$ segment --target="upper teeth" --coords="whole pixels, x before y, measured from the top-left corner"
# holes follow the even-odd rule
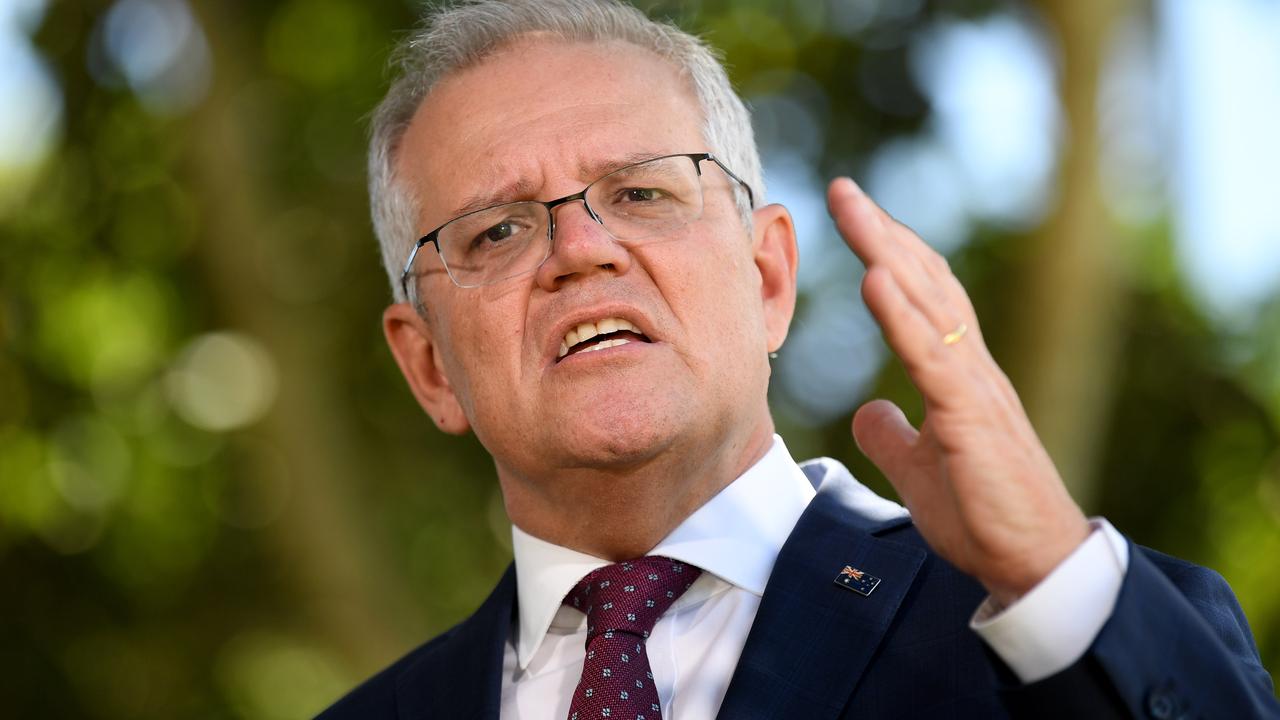
[[[571,329],[565,335],[559,349],[558,358],[564,357],[572,347],[597,336],[620,331],[628,331],[641,334],[639,329],[627,320],[621,318],[611,317],[592,322],[582,323]]]

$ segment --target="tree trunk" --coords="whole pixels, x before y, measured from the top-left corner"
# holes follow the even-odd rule
[[[352,413],[340,400],[339,376],[329,360],[340,354],[332,346],[325,316],[311,308],[285,306],[261,283],[253,252],[269,225],[272,191],[251,168],[245,123],[253,121],[236,114],[233,96],[249,75],[241,59],[257,54],[236,29],[235,15],[248,12],[218,3],[203,8],[203,18],[215,57],[215,83],[196,120],[198,154],[193,159],[196,180],[204,184],[200,196],[217,199],[218,207],[209,210],[201,247],[210,296],[223,320],[263,342],[280,369],[280,390],[274,407],[256,432],[284,457],[290,488],[287,505],[280,517],[264,529],[274,543],[285,575],[291,577],[300,616],[318,628],[360,677],[382,667],[417,641],[418,615],[410,611],[409,593],[387,568],[368,528],[354,484],[366,480],[361,463],[354,430],[345,419]],[[278,482],[279,464],[264,456],[251,458],[252,471],[265,482]]]
[[[1105,429],[1124,313],[1124,297],[1116,260],[1120,255],[1115,246],[1121,238],[1111,223],[1101,196],[1097,101],[1100,75],[1110,35],[1128,3],[1111,0],[1042,0],[1040,5],[1059,37],[1062,63],[1061,94],[1067,123],[1066,142],[1061,165],[1059,205],[1038,237],[1024,276],[1025,284],[1019,297],[1026,300],[1017,322],[1020,353],[1012,364],[1011,373],[1037,430],[1074,497],[1087,509],[1094,499],[1097,461]]]

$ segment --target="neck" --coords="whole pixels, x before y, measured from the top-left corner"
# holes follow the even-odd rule
[[[672,447],[639,464],[624,468],[565,468],[556,471],[553,477],[537,478],[514,474],[499,463],[498,472],[510,521],[530,535],[573,550],[616,562],[644,556],[689,516],[765,455],[772,445],[773,424],[767,417],[765,422],[743,433],[723,437],[718,444],[692,447]]]

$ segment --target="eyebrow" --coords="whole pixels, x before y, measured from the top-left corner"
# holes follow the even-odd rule
[[[533,181],[526,179],[519,179],[502,185],[498,188],[471,195],[464,199],[461,205],[454,208],[449,214],[449,218],[456,218],[466,214],[508,202],[532,198],[535,187]]]
[[[592,178],[591,182],[626,166],[666,156],[672,153],[658,152],[633,152],[617,158],[598,161],[584,161],[579,164],[580,176]]]
[[[449,218],[456,218],[469,213],[506,203],[534,199],[537,187],[533,181],[526,177],[502,184],[497,188],[468,196],[450,213]],[[581,177],[591,177],[592,182],[614,171],[630,165],[666,156],[671,153],[651,152],[635,152],[605,160],[583,161],[577,166]]]

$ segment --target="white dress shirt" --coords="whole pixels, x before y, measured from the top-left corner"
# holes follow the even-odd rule
[[[657,622],[646,644],[664,718],[670,720],[714,719],[724,697],[779,552],[816,491],[777,435],[765,456],[683,522],[647,554],[671,557],[702,568],[703,573]],[[512,526],[519,611],[504,656],[501,717],[508,720],[564,720],[583,666],[586,635],[585,615],[560,603],[582,576],[610,562],[543,541]],[[1127,566],[1127,545],[1105,520],[1095,521],[1095,532],[1043,582],[1010,607],[1000,610],[987,601],[976,611],[971,625],[1024,682],[1031,682],[1066,668],[1082,655],[1110,615]],[[906,509],[858,484],[837,461],[821,458],[826,474],[842,474],[855,484],[854,509],[872,520],[906,515]]]

